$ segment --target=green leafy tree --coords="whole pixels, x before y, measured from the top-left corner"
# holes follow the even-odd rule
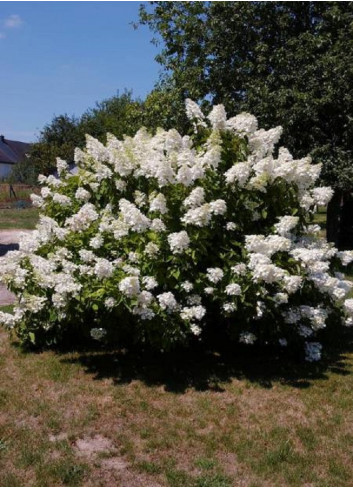
[[[139,126],[142,111],[141,107],[142,103],[139,99],[133,99],[131,91],[124,91],[123,95],[118,94],[97,104],[93,109],[88,109],[82,116],[79,122],[78,127],[81,134],[89,134],[101,140],[105,140],[107,133],[113,134],[117,137],[121,138],[125,135],[130,135],[134,134]],[[84,146],[81,143],[80,147]]]
[[[298,158],[310,152],[314,162],[322,161],[324,165],[322,177],[325,183],[335,188],[335,194],[328,208],[328,238],[341,247],[353,246],[351,192],[353,184],[352,146],[353,124],[353,38],[351,34],[353,25],[353,2],[151,2],[152,8],[141,6],[140,21],[150,27],[156,34],[155,42],[163,41],[163,46],[157,59],[164,67],[164,79],[169,79],[182,96],[204,101],[204,105],[223,102],[230,116],[245,110],[257,115],[261,126],[268,128],[280,124],[284,127],[283,142]]]
[[[84,136],[80,130],[79,125],[79,121],[76,117],[71,117],[66,114],[65,115],[55,116],[50,124],[45,125],[40,134],[39,141],[33,144],[30,152],[26,161],[26,165],[31,168],[31,174],[23,173],[21,168],[16,164],[12,177],[28,183],[35,183],[37,176],[41,173],[47,175],[55,169],[57,157],[64,159],[72,160],[74,148],[83,145],[85,141]]]
[[[48,175],[56,169],[56,157],[72,162],[74,157],[74,151],[76,147],[83,148],[85,144],[85,135],[89,134],[100,140],[105,140],[108,132],[120,139],[125,135],[132,136],[142,125],[153,133],[160,126],[166,129],[174,127],[182,131],[189,126],[185,115],[184,100],[181,94],[171,86],[163,85],[156,87],[144,100],[134,99],[131,91],[125,91],[101,102],[97,103],[95,107],[86,111],[80,118],[72,117],[67,115],[55,116],[51,122],[44,127],[40,134],[39,141],[33,145],[29,157],[24,164],[15,166],[11,177],[12,181],[19,181],[33,184],[37,182],[38,174]]]
[[[39,173],[47,175],[56,170],[56,157],[72,162],[74,157],[74,151],[76,147],[82,148],[85,144],[85,135],[89,133],[96,138],[103,139],[109,131],[120,138],[125,134],[132,134],[136,131],[141,119],[140,110],[141,102],[133,100],[130,92],[126,92],[96,104],[93,109],[89,109],[79,118],[66,115],[55,116],[51,122],[44,126],[40,134],[39,141],[33,145],[26,164],[32,168],[31,174],[23,173],[22,168],[15,169],[12,179],[29,181],[36,180]]]
[[[164,84],[162,83],[147,96],[143,104],[143,116],[141,122],[146,128],[153,132],[159,127],[161,127],[166,130],[174,128],[181,132],[187,132],[190,126],[190,124],[185,115],[185,99],[180,91],[170,84]]]

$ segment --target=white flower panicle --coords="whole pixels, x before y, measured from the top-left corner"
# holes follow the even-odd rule
[[[155,289],[158,285],[158,283],[154,277],[150,276],[144,276],[142,280],[143,284],[146,289],[147,290],[151,290]]]
[[[235,283],[232,283],[227,285],[225,291],[227,295],[236,296],[241,295],[241,289],[240,285]]]
[[[186,99],[185,104],[186,110],[186,114],[189,120],[194,121],[196,121],[196,125],[200,125],[204,127],[206,127],[206,123],[204,121],[205,117],[200,108],[195,102],[190,99]]]
[[[172,312],[178,310],[179,306],[172,292],[167,292],[165,293],[159,294],[157,297],[159,304],[162,310],[166,310],[168,312]]]
[[[199,326],[195,324],[191,324],[190,327],[190,329],[193,334],[193,335],[198,336],[200,335],[202,331],[200,327]]]
[[[200,321],[205,315],[206,314],[206,310],[203,306],[199,305],[198,306],[186,307],[184,307],[181,311],[180,315],[182,319],[188,321],[192,320],[196,320]]]
[[[126,224],[132,231],[135,231],[140,233],[145,231],[149,228],[150,224],[150,220],[132,203],[125,199],[121,199],[119,203],[119,207],[121,214],[122,222]]]
[[[78,200],[86,202],[91,198],[91,196],[90,192],[85,189],[81,187],[80,187],[76,190],[75,194],[75,198]]]
[[[112,297],[109,297],[105,299],[104,303],[107,309],[110,310],[114,308],[116,304],[116,300]]]
[[[120,292],[130,298],[135,297],[140,293],[140,287],[139,278],[136,276],[131,276],[125,278],[121,280],[119,284],[119,288]]]
[[[322,206],[326,206],[328,204],[332,197],[334,192],[332,188],[330,187],[319,187],[312,190],[312,196],[314,200],[316,205]]]
[[[187,292],[191,292],[192,291],[194,287],[192,283],[190,281],[186,281],[180,284],[181,288]]]
[[[101,248],[104,242],[104,240],[102,236],[101,235],[97,235],[92,238],[91,239],[89,243],[90,245],[93,249],[97,249]]]
[[[244,187],[248,180],[251,174],[252,170],[251,164],[247,162],[241,162],[234,165],[228,170],[225,173],[226,182],[230,185],[236,182],[240,187]]]
[[[185,207],[195,209],[193,208],[199,207],[204,203],[205,199],[205,193],[203,188],[201,187],[196,187],[190,192],[189,196],[185,199],[183,203],[184,203]]]
[[[160,193],[155,197],[152,199],[150,206],[150,211],[153,212],[158,212],[161,214],[166,214],[168,211],[166,199],[164,195]]]
[[[258,125],[256,117],[251,114],[244,112],[228,120],[226,123],[227,128],[241,135],[249,135],[254,133],[258,129]]]
[[[65,172],[68,170],[68,164],[66,161],[59,158],[57,158],[56,163],[58,175],[60,176]]]
[[[171,250],[173,254],[180,254],[186,250],[189,246],[190,243],[190,239],[186,231],[180,231],[182,232],[175,233],[171,233],[168,237],[168,242]]]
[[[91,224],[93,222],[97,220],[99,216],[93,204],[89,203],[84,204],[79,211],[71,217],[66,220],[66,226],[72,231],[80,232],[86,230]]]
[[[299,217],[295,216],[284,216],[279,218],[279,221],[274,227],[277,233],[282,236],[287,236],[292,229],[296,227],[299,221]]]
[[[306,342],[305,345],[305,359],[310,362],[312,362],[320,360],[321,356],[322,345],[318,342]]]
[[[225,129],[227,119],[225,110],[223,105],[219,103],[219,105],[214,106],[209,115],[208,116],[209,121],[210,121],[213,128],[214,129],[219,129],[217,130]]]
[[[211,219],[211,209],[210,204],[205,204],[198,207],[188,210],[185,214],[181,219],[182,222],[187,225],[193,225],[199,227],[205,227],[210,223]]]
[[[113,273],[113,267],[112,263],[107,260],[103,258],[98,258],[95,265],[94,270],[98,278],[110,278]]]
[[[343,251],[337,253],[337,257],[341,260],[342,264],[345,266],[349,265],[353,260],[353,251]]]
[[[239,340],[242,343],[249,344],[253,344],[256,340],[257,339],[255,335],[253,333],[249,332],[242,332]]]
[[[54,202],[64,207],[67,207],[71,205],[71,200],[68,196],[58,193],[54,193],[53,197],[52,198],[53,202]]]
[[[215,268],[208,268],[207,271],[207,277],[209,281],[215,284],[216,284],[221,281],[224,275],[224,274],[223,270],[217,267]]]
[[[152,242],[149,242],[146,246],[144,250],[144,252],[147,256],[152,257],[156,257],[158,254],[160,250],[159,246]]]
[[[222,199],[218,199],[218,200],[210,202],[210,210],[211,214],[216,215],[224,215],[227,211],[227,207],[226,202]]]

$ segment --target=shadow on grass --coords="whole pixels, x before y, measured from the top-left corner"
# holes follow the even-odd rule
[[[0,244],[0,257],[6,255],[7,252],[10,251],[18,250],[19,248],[19,244],[17,243],[11,243],[7,244]]]
[[[353,351],[352,342],[343,353],[333,349],[322,361],[315,363],[306,362],[298,358],[289,358],[281,352],[270,350],[266,351],[245,346],[221,351],[207,351],[197,347],[192,349],[175,351],[171,353],[154,353],[149,352],[141,353],[126,350],[116,351],[89,351],[77,353],[73,356],[60,359],[65,363],[80,363],[88,373],[93,374],[95,379],[112,379],[115,384],[127,384],[135,380],[139,380],[150,386],[163,385],[168,392],[183,393],[190,388],[200,391],[210,390],[220,392],[224,391],[224,384],[234,379],[246,380],[265,388],[271,388],[274,382],[278,382],[298,388],[308,388],[315,379],[327,379],[330,372],[342,375],[351,375],[352,371],[348,362],[347,354]]]

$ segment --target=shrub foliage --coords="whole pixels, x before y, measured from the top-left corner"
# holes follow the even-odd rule
[[[108,134],[106,146],[88,135],[85,151],[75,150],[76,174],[71,174],[65,161],[58,159],[57,165],[60,178],[40,176],[41,196],[33,195],[33,201],[41,210],[40,222],[32,235],[23,236],[19,251],[10,252],[2,261],[1,278],[19,298],[13,314],[1,313],[0,321],[14,329],[23,341],[38,344],[54,344],[70,333],[73,342],[82,334],[107,343],[130,340],[164,349],[196,337],[202,341],[208,331],[245,343],[274,343],[284,348],[302,345],[307,360],[318,360],[321,354],[321,338],[325,329],[339,330],[341,324],[352,324],[353,300],[344,298],[352,285],[338,270],[353,260],[352,252],[339,252],[319,236],[320,227],[310,224],[316,205],[326,205],[333,193],[329,187],[314,187],[322,166],[311,164],[310,158],[295,160],[285,148],[276,149],[281,133],[280,127],[269,130],[258,129],[256,117],[243,113],[228,120],[223,105],[214,106],[207,118],[193,101],[186,100],[186,111],[193,128],[189,135],[182,136],[175,130],[158,130],[154,136],[142,129],[134,136],[119,140]]]

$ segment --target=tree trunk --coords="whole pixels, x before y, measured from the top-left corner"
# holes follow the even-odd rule
[[[334,243],[337,248],[340,245],[341,237],[341,220],[342,198],[342,191],[336,189],[332,198],[327,207],[326,233],[327,241]]]
[[[343,196],[343,204],[341,208],[340,231],[340,238],[338,244],[338,248],[341,250],[346,250],[353,249],[353,198],[350,192],[345,192]]]

